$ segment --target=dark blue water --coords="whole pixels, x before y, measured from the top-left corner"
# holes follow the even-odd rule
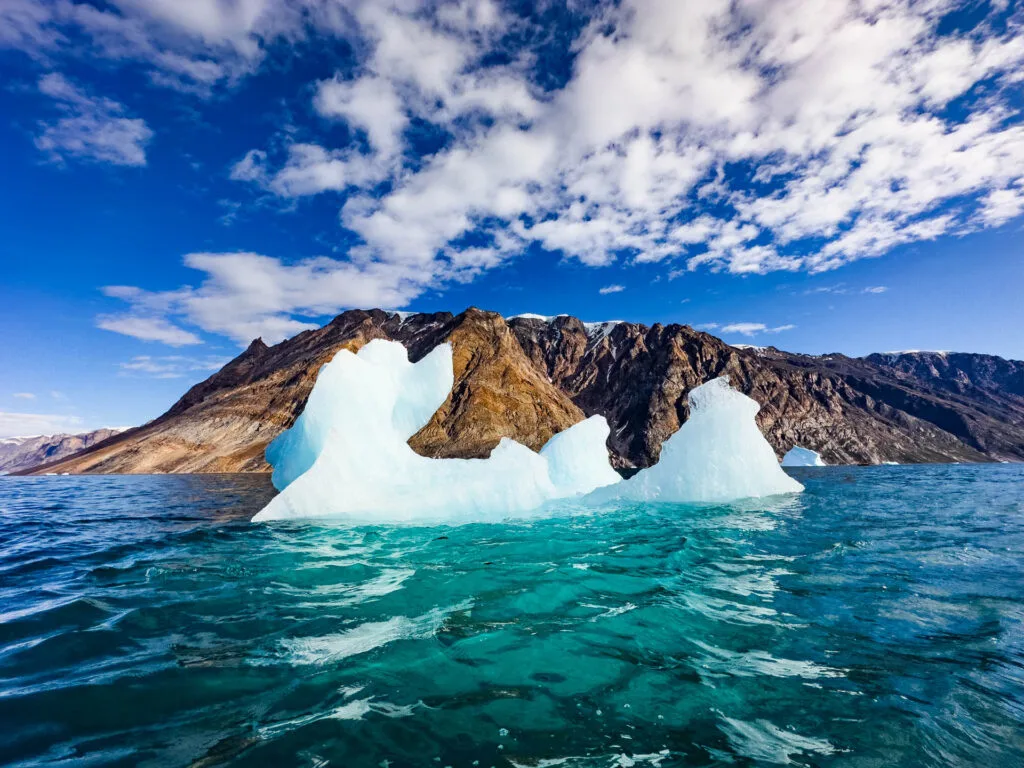
[[[811,468],[795,471],[808,491],[789,500],[711,507],[637,507],[585,517],[451,528],[331,527],[247,522],[272,493],[265,477],[0,478],[0,763],[9,765],[534,766],[974,766],[1024,766],[1024,470],[1009,466]]]

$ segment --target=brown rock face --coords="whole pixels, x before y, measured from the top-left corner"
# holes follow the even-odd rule
[[[655,324],[651,327],[629,323],[589,326],[565,315],[549,321],[515,317],[510,323],[525,350],[588,415],[599,413],[608,417],[612,432],[609,444],[618,465],[646,467],[657,461],[662,441],[675,432],[688,415],[686,395],[694,386],[726,374],[734,385],[762,404],[759,425],[780,456],[796,443],[820,452],[828,463],[859,463],[941,461],[985,461],[983,451],[935,425],[919,413],[899,408],[901,389],[880,397],[879,388],[867,386],[867,379],[888,380],[884,371],[869,363],[839,356],[823,358],[789,354],[774,350],[738,349],[688,326]],[[920,381],[914,396],[931,402],[937,395]],[[1024,457],[1024,443],[1013,456]],[[865,379],[857,381],[851,374],[855,371]]]
[[[452,393],[427,425],[410,440],[410,446],[424,456],[469,458],[488,455],[502,437],[510,437],[537,451],[556,433],[582,420],[584,414],[566,395],[547,380],[533,365],[500,315],[471,309],[459,317],[442,339],[452,343],[455,383]]]
[[[306,332],[270,348],[258,340],[217,374],[192,388],[162,417],[39,471],[88,472],[205,472],[266,471],[262,450],[301,413],[320,367],[342,348],[356,350],[374,337],[401,341],[416,361],[444,340],[453,344],[455,383],[449,399],[410,443],[420,454],[438,457],[485,457],[503,436],[537,449],[553,434],[592,414],[607,416],[611,429],[609,451],[617,467],[648,466],[657,460],[661,444],[688,417],[687,394],[695,386],[721,375],[762,404],[759,425],[780,456],[796,443],[817,451],[830,463],[1024,460],[1024,364],[974,354],[943,358],[808,356],[767,349],[737,348],[684,325],[585,324],[573,317],[504,319],[497,314],[470,309],[456,317],[448,313],[402,315],[378,310],[345,312],[323,328]]]
[[[113,473],[266,471],[264,447],[300,415],[319,371],[341,349],[356,350],[373,338],[397,339],[407,346],[412,360],[418,360],[441,342],[452,342],[456,383],[450,396],[431,421],[409,443],[422,454],[437,457],[485,457],[503,436],[537,449],[553,435],[584,418],[582,412],[532,365],[503,319],[497,314],[471,309],[454,318],[450,313],[420,314],[405,318],[378,310],[346,312],[321,329],[305,332],[270,349],[258,340],[217,374],[190,389],[165,415],[125,434],[125,439],[82,454],[47,471]]]

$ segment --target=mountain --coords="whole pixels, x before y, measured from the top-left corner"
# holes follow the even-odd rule
[[[122,429],[105,428],[80,434],[62,434],[47,436],[20,437],[0,439],[0,475],[25,470],[41,464],[57,461],[68,457],[122,432]]]
[[[657,460],[661,444],[687,417],[686,394],[695,386],[721,374],[762,404],[759,424],[780,456],[796,443],[819,452],[828,463],[991,461],[1024,459],[1024,364],[983,355],[949,355],[940,360],[932,352],[850,358],[839,354],[810,357],[772,348],[736,347],[685,325],[644,325],[626,322],[584,323],[568,315],[549,318],[530,315],[509,318],[472,308],[458,315],[354,310],[343,313],[326,326],[300,334],[271,348],[258,339],[214,376],[191,388],[164,416],[50,466],[44,471],[91,472],[209,472],[266,471],[263,448],[300,414],[320,368],[340,349],[356,350],[374,337],[401,341],[416,361],[440,342],[450,341],[454,350],[455,384],[451,396],[410,443],[421,454],[438,457],[483,457],[505,435],[536,449],[555,433],[591,414],[605,414],[611,427],[609,446],[613,462],[621,468],[648,466]]]
[[[816,450],[829,463],[980,461],[1024,458],[1024,397],[1002,392],[998,408],[979,397],[955,396],[936,382],[918,378],[872,360],[835,355],[813,356],[788,353],[774,348],[734,347],[682,324],[647,326],[631,323],[584,324],[572,317],[538,318],[527,316],[509,321],[526,352],[586,414],[604,413],[613,427],[609,446],[619,465],[647,466],[656,461],[662,443],[687,417],[686,393],[696,385],[727,373],[733,384],[762,404],[758,424],[780,456],[796,444]],[[1006,421],[1000,424],[992,419],[997,411]]]

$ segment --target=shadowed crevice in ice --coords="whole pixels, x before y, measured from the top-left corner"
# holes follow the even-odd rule
[[[272,479],[280,493],[253,519],[257,521],[296,518],[341,518],[369,522],[453,522],[492,521],[535,514],[553,500],[579,498],[586,506],[621,500],[684,502],[727,501],[803,490],[801,485],[784,473],[754,420],[760,405],[730,388],[725,377],[706,383],[690,392],[691,418],[664,444],[660,463],[623,482],[610,464],[606,444],[610,429],[603,416],[593,416],[552,437],[539,453],[505,437],[486,459],[434,459],[417,455],[407,442],[443,404],[453,385],[452,351],[449,344],[440,345],[418,363],[410,363],[401,343],[374,339],[355,354],[343,349],[322,369],[305,408],[293,427],[273,441],[265,454],[274,469]]]

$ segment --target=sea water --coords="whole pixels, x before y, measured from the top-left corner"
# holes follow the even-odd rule
[[[631,505],[516,523],[431,528],[248,522],[273,494],[268,478],[261,476],[74,477],[0,478],[0,764],[166,766],[725,766],[1024,766],[1024,472],[1020,466],[793,468],[806,493],[729,505]]]

